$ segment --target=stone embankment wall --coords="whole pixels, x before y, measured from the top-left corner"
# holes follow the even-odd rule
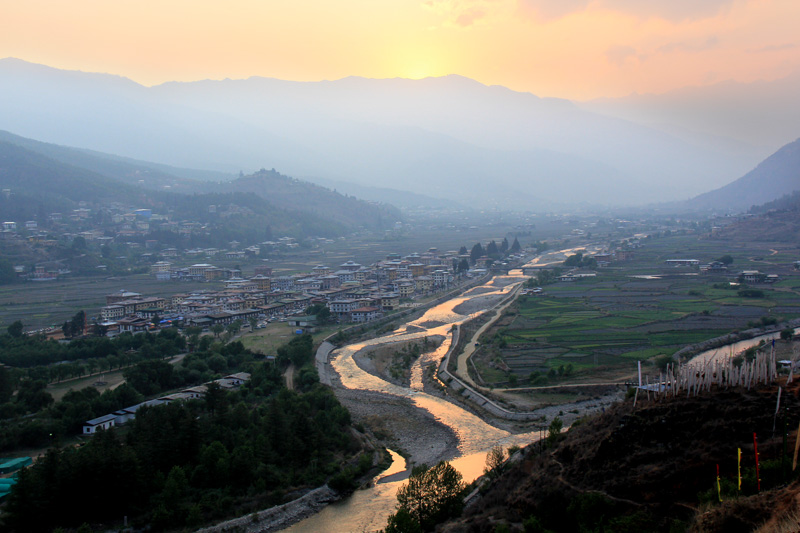
[[[280,530],[313,514],[329,503],[340,499],[339,494],[328,486],[323,485],[288,503],[261,511],[199,530],[198,533],[267,533]]]
[[[451,356],[454,352],[454,349],[458,344],[461,328],[457,327],[453,329],[453,338],[450,347],[441,364],[438,371],[438,377],[444,383],[455,393],[467,399],[482,409],[495,416],[509,420],[526,421],[540,419],[542,415],[537,412],[516,412],[506,409],[488,398],[467,384],[447,370],[448,364]]]

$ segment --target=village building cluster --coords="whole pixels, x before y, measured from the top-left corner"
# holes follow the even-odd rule
[[[311,271],[292,275],[275,275],[269,265],[257,265],[252,277],[242,277],[241,270],[218,268],[209,263],[199,263],[186,267],[173,267],[167,260],[153,264],[152,274],[158,278],[216,281],[224,286],[217,290],[203,290],[166,297],[144,295],[123,290],[107,296],[107,305],[100,309],[99,324],[108,334],[143,331],[154,328],[154,319],[163,324],[179,323],[188,326],[210,327],[216,324],[228,325],[238,320],[245,324],[254,318],[258,320],[286,320],[289,315],[302,314],[310,305],[321,304],[329,309],[332,317],[340,323],[355,323],[372,321],[399,307],[402,300],[446,289],[451,286],[459,275],[454,271],[453,264],[463,258],[456,252],[441,253],[434,247],[425,252],[402,257],[398,254],[391,254],[385,259],[367,267],[350,260],[334,268],[318,264]],[[476,269],[463,275],[479,275],[486,270]]]

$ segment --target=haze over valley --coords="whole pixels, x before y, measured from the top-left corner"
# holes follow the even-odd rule
[[[116,76],[63,71],[14,59],[0,61],[0,84],[6,97],[0,105],[7,131],[37,140],[176,166],[228,173],[250,172],[267,167],[304,180],[367,186],[411,192],[483,208],[534,209],[582,204],[621,206],[686,199],[730,183],[756,166],[761,160],[798,136],[790,131],[797,122],[796,103],[786,98],[768,98],[775,135],[757,137],[747,134],[748,113],[762,106],[762,95],[771,91],[785,96],[798,86],[795,77],[740,89],[740,98],[718,106],[703,128],[692,110],[715,97],[714,87],[664,106],[672,119],[668,124],[650,115],[636,97],[609,103],[579,103],[489,86],[458,76],[417,80],[348,78],[329,82],[293,82],[263,78],[175,83],[146,87]],[[722,96],[728,88],[724,84],[717,89]],[[602,109],[605,115],[583,109]]]
[[[795,0],[705,0],[661,2],[614,0],[443,0],[360,2],[250,0],[14,2],[3,0],[0,39],[0,530],[13,533],[94,531],[351,533],[800,532],[800,384],[800,4]]]

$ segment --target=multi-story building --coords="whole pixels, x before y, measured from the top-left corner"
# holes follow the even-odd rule
[[[329,302],[328,306],[332,314],[336,315],[341,320],[349,320],[351,312],[359,307],[359,302],[351,299],[342,299]]]
[[[352,310],[350,315],[350,321],[358,323],[362,323],[371,321],[381,317],[383,313],[379,307],[368,306],[370,307],[362,307]]]

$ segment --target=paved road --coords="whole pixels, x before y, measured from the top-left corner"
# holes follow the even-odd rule
[[[512,290],[510,295],[507,301],[496,309],[495,314],[489,321],[476,331],[463,351],[458,357],[457,361],[456,374],[467,383],[474,388],[480,388],[474,382],[469,375],[468,368],[468,362],[478,345],[478,340],[485,331],[494,324],[501,314],[515,299],[519,290],[523,283],[521,280]]]
[[[320,381],[322,383],[331,387],[331,377],[328,375],[326,366],[330,353],[335,347],[332,343],[325,341],[318,348],[316,354],[316,366]]]

